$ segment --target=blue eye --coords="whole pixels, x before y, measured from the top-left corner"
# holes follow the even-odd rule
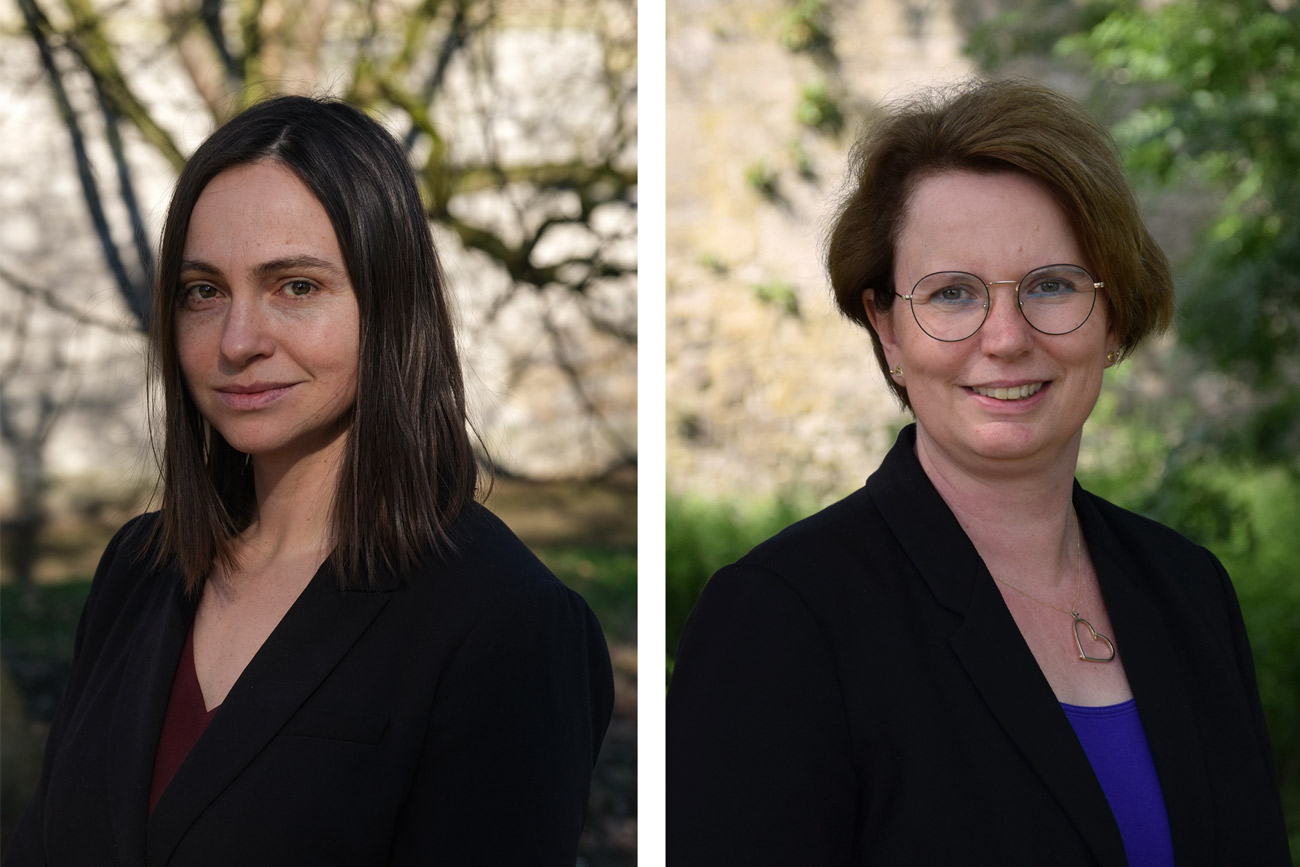
[[[1026,298],[1047,300],[1065,298],[1074,295],[1078,290],[1074,282],[1059,275],[1054,275],[1035,280],[1022,292]]]
[[[939,308],[952,309],[963,308],[973,304],[982,305],[984,296],[981,285],[977,286],[966,275],[946,274],[936,274],[923,279],[915,291],[915,300],[922,305],[929,305]]]
[[[941,289],[937,292],[932,300],[947,302],[957,302],[965,300],[971,297],[971,293],[968,287],[960,286],[948,286]]]

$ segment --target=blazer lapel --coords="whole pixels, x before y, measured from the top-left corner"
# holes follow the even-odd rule
[[[914,455],[915,428],[905,429],[879,471],[868,480],[868,490],[884,519],[940,605],[964,617],[949,643],[989,710],[1081,834],[1098,864],[1125,864],[1125,855],[1118,827],[1089,762],[1055,696],[1024,641],[981,558],[948,507],[931,484]]]
[[[963,623],[949,642],[992,713],[1076,827],[1099,864],[1125,864],[1125,854],[1119,830],[1092,767],[1058,701],[1021,636],[997,589],[985,570],[983,578],[977,582]]]
[[[1134,694],[1162,788],[1175,847],[1175,860],[1182,867],[1212,864],[1214,812],[1206,769],[1201,757],[1212,744],[1200,743],[1185,680],[1175,674],[1184,669],[1177,658],[1175,634],[1159,609],[1140,588],[1138,569],[1108,528],[1092,500],[1076,486],[1074,500],[1112,622],[1117,646],[1122,649],[1125,671]]]
[[[143,864],[145,860],[145,828],[155,755],[176,668],[193,614],[193,605],[184,599],[180,575],[166,568],[157,578],[147,608],[154,612],[138,619],[141,625],[138,637],[132,640],[109,726],[107,766],[108,772],[109,812],[120,862],[125,865]]]
[[[392,597],[388,592],[339,592],[334,571],[325,564],[247,666],[157,804],[147,828],[147,858],[150,865],[164,865],[189,827],[275,736],[327,676]]]

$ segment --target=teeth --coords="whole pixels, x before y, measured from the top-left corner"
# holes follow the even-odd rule
[[[1026,398],[1038,392],[1042,387],[1042,382],[1010,388],[993,388],[971,387],[974,392],[983,396],[988,396],[1000,400],[1017,400]]]

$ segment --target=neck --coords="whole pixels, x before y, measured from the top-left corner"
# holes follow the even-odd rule
[[[1078,556],[1072,507],[1073,474],[1078,452],[1078,436],[1068,455],[1049,464],[1028,465],[1020,461],[954,461],[918,429],[917,457],[930,480],[951,510],[992,573],[1021,587],[1045,592],[1075,582]]]
[[[249,574],[268,576],[283,571],[271,567],[312,562],[312,571],[328,556],[333,546],[333,507],[347,439],[344,434],[326,447],[308,454],[289,457],[275,454],[254,456],[252,462],[257,511],[255,518],[237,539],[239,569],[237,575],[226,576],[227,582],[238,583],[240,576]]]

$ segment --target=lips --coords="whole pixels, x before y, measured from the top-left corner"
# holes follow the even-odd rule
[[[285,395],[294,387],[295,383],[253,383],[251,384],[232,384],[221,386],[215,390],[221,402],[234,410],[251,410],[263,408],[277,401]]]
[[[1044,384],[1043,381],[1019,386],[1003,387],[982,387],[974,386],[970,388],[976,394],[1005,401],[1012,401],[1024,399],[1033,395],[1040,391]]]

